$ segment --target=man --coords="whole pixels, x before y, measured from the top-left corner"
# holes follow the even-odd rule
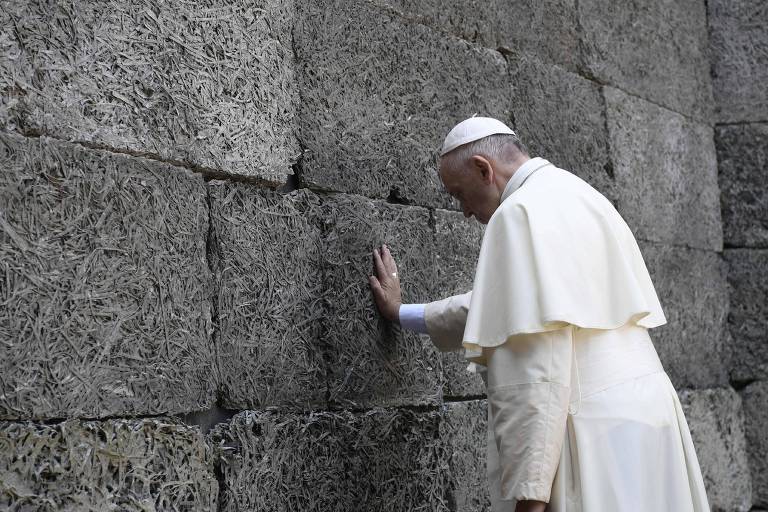
[[[459,201],[465,215],[487,225],[482,242],[472,292],[424,305],[402,305],[396,265],[386,246],[373,252],[376,275],[369,279],[378,308],[386,318],[429,335],[440,350],[466,349],[466,357],[483,370],[489,405],[488,478],[495,511],[615,512],[620,511],[709,511],[703,481],[689,431],[678,397],[661,365],[647,330],[667,322],[632,232],[610,202],[581,179],[541,158],[530,158],[513,131],[496,119],[476,117],[461,122],[448,133],[441,152],[439,173],[446,190]]]

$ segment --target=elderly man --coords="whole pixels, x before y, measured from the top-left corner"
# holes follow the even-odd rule
[[[495,511],[615,512],[620,511],[709,511],[699,465],[678,397],[660,362],[647,330],[666,321],[634,236],[611,202],[581,179],[541,158],[531,159],[513,131],[496,119],[474,117],[457,124],[446,137],[441,153],[439,173],[446,190],[459,201],[465,214],[487,225],[482,242],[472,292],[424,305],[402,305],[396,265],[386,246],[373,252],[376,275],[369,279],[377,306],[385,317],[410,329],[428,333],[439,350],[466,349],[466,357],[480,368],[486,382],[489,411],[488,478]]]

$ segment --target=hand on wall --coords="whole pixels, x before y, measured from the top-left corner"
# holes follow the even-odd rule
[[[394,322],[399,321],[399,308],[402,302],[400,283],[397,270],[397,266],[388,248],[384,245],[380,248],[374,249],[373,253],[375,276],[370,276],[369,281],[377,307],[382,315],[387,319]]]

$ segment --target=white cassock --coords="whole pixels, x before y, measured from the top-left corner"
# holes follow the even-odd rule
[[[653,511],[700,512],[709,510],[701,472],[679,399],[661,364],[647,330],[666,321],[634,236],[611,202],[578,177],[536,157],[516,171],[505,190],[500,205],[485,229],[472,292],[428,304],[423,309],[423,322],[435,345],[442,350],[466,349],[467,358],[481,367],[486,382],[489,407],[488,478],[494,511],[513,511],[517,500],[528,499],[549,502],[548,512],[640,512]]]

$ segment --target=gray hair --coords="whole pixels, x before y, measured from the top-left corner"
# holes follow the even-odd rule
[[[442,156],[440,160],[451,160],[452,166],[461,165],[475,155],[479,155],[489,159],[502,160],[510,149],[514,147],[527,156],[528,150],[516,135],[506,134],[495,134],[483,138],[473,142],[462,145]]]

